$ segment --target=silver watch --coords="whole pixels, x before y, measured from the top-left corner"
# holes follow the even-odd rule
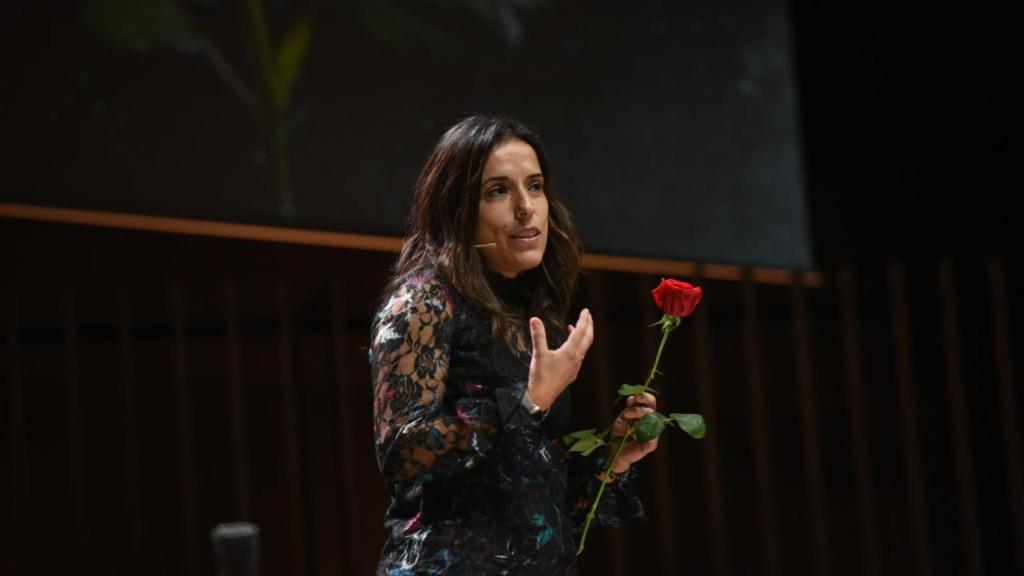
[[[522,405],[527,409],[528,413],[535,416],[540,415],[544,412],[532,399],[529,395],[528,391],[524,391],[521,401]]]

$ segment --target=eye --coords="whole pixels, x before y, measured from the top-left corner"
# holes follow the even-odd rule
[[[535,192],[542,192],[544,189],[543,182],[538,180],[531,183],[528,189]]]
[[[502,186],[496,186],[490,189],[485,193],[489,197],[493,197],[498,196],[507,192],[506,188]]]

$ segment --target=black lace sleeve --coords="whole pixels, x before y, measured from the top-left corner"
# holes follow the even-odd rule
[[[498,411],[493,401],[463,398],[446,410],[444,401],[454,310],[448,287],[433,277],[409,282],[392,293],[376,316],[371,333],[370,361],[373,386],[376,453],[380,470],[387,479],[397,482],[450,476],[473,465],[474,458],[486,452],[494,443],[501,427]]]
[[[607,452],[599,448],[586,457],[576,453],[568,453],[568,501],[567,510],[575,525],[575,534],[579,536],[601,484],[596,475],[602,472],[607,464]],[[610,527],[619,527],[647,518],[644,509],[635,489],[636,463],[607,486],[595,513],[594,524]]]

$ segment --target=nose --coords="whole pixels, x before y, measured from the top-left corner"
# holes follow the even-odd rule
[[[515,213],[516,219],[520,221],[528,221],[534,212],[533,200],[527,190],[521,189],[516,192]]]

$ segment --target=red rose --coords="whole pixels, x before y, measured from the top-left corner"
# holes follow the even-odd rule
[[[689,316],[701,301],[702,295],[702,289],[691,284],[673,279],[663,279],[657,288],[651,292],[657,305],[665,314],[681,318]]]

